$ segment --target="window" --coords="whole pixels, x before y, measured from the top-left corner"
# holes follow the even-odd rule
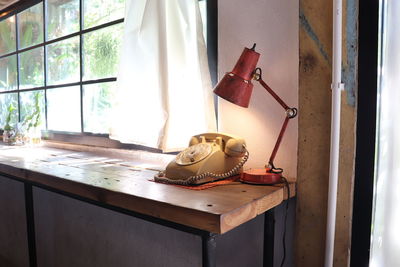
[[[21,1],[0,11],[0,131],[6,124],[10,107],[16,109],[12,112],[10,125],[14,126],[18,121],[22,123],[32,116],[33,110],[40,110],[41,128],[47,131],[46,137],[59,141],[119,148],[152,149],[143,146],[122,144],[118,140],[109,139],[111,115],[116,108],[111,106],[116,92],[117,71],[123,32],[125,0],[36,0],[32,1]],[[217,70],[217,1],[199,0],[200,10],[203,26],[203,33],[207,42],[208,59],[212,81],[216,84]]]
[[[10,110],[13,106],[16,110],[11,113],[11,124],[24,121],[39,102],[42,121],[42,129],[54,131],[77,133],[95,133],[108,134],[111,100],[115,88],[119,54],[123,32],[124,0],[44,0],[19,12],[0,18],[0,128],[4,127]]]

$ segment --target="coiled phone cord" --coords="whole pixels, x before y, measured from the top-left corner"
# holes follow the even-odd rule
[[[197,184],[197,182],[202,180],[206,178],[211,178],[213,179],[209,182],[215,182],[213,181],[224,179],[234,175],[238,174],[240,170],[247,161],[249,157],[249,152],[244,146],[245,154],[240,162],[233,168],[229,171],[224,173],[218,174],[213,173],[211,172],[207,172],[200,174],[192,176],[184,180],[182,179],[178,179],[176,180],[165,177],[165,172],[161,172],[154,176],[154,181],[159,182],[170,184],[185,185],[192,185]]]

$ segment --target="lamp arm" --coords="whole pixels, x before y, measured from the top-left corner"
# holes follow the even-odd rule
[[[290,108],[275,92],[262,80],[261,75],[257,80],[270,94],[285,110],[291,109]]]
[[[266,166],[267,172],[282,172],[282,169],[276,168],[275,167],[273,162],[274,160],[280,145],[284,134],[286,130],[288,123],[290,119],[289,117],[286,117],[284,121],[281,129],[277,140],[275,144],[274,148],[272,152],[267,165]]]
[[[278,138],[276,142],[273,150],[268,162],[268,164],[266,167],[267,172],[278,172],[279,174],[283,170],[279,168],[275,168],[274,164],[273,163],[274,160],[280,145],[288,124],[289,120],[297,116],[297,109],[295,108],[291,108],[271,89],[262,79],[261,74],[261,70],[262,69],[258,68],[254,70],[254,79],[260,83],[280,105],[284,108],[286,112],[286,116],[280,131]]]
[[[254,76],[256,77],[255,80],[259,82],[272,96],[285,110],[288,118],[291,119],[297,116],[297,109],[295,108],[290,108],[274,91],[262,80],[261,75],[262,74],[257,74],[261,76]]]

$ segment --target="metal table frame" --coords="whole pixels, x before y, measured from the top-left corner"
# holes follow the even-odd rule
[[[213,233],[203,230],[187,226],[166,220],[146,215],[121,208],[85,198],[80,196],[39,184],[30,182],[14,177],[5,174],[1,174],[2,176],[19,181],[24,183],[27,226],[29,253],[29,257],[30,267],[36,267],[37,265],[36,250],[33,203],[33,195],[32,190],[33,186],[40,188],[65,196],[97,206],[111,210],[160,225],[180,231],[196,235],[202,238],[202,267],[217,267],[217,241],[216,239],[219,234]],[[263,267],[272,267],[274,258],[274,243],[275,221],[275,210],[274,208],[264,212],[264,238],[263,261]]]

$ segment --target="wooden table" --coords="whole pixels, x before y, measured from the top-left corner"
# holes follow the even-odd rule
[[[237,182],[204,190],[198,191],[153,182],[152,178],[159,170],[163,170],[173,156],[140,151],[124,151],[76,146],[61,145],[63,149],[45,146],[35,147],[15,147],[0,145],[0,174],[22,181],[29,187],[33,185],[41,187],[122,212],[177,229],[201,235],[203,239],[203,266],[215,266],[215,245],[214,240],[215,234],[222,234],[273,208],[283,202],[288,197],[286,188],[282,185],[268,186],[257,186],[244,184]],[[290,188],[291,197],[295,196],[295,186],[291,183]]]

